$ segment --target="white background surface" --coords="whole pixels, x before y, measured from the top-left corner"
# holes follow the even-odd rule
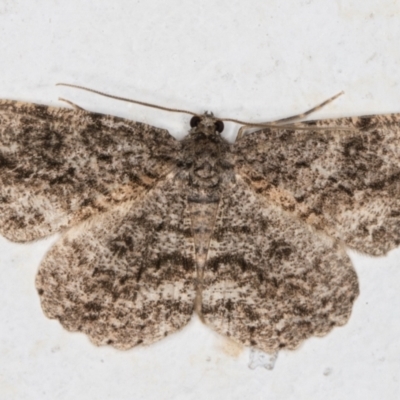
[[[110,100],[53,85],[58,82],[82,84],[115,94],[201,112],[211,110],[217,115],[256,120],[275,119],[295,114],[313,106],[342,90],[347,93],[313,117],[334,117],[372,113],[400,112],[400,2],[391,0],[361,1],[291,0],[204,1],[150,0],[88,1],[0,0],[0,97],[64,106],[56,98],[63,96],[90,110],[118,115],[169,129],[172,134],[183,137],[190,118]],[[309,339],[297,351],[280,353],[274,370],[248,368],[250,350],[237,347],[212,332],[195,319],[182,331],[154,345],[121,352],[108,347],[95,348],[83,334],[65,332],[59,323],[43,317],[33,279],[43,256],[57,237],[31,244],[14,244],[0,239],[0,399],[253,399],[400,399],[400,249],[394,250],[385,258],[375,259],[350,253],[360,280],[361,294],[355,304],[351,319],[345,327],[334,329],[327,337]],[[232,125],[226,131],[233,136],[237,128]]]

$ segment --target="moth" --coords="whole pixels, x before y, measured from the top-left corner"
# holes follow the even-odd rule
[[[3,100],[0,104],[0,231],[5,237],[15,242],[29,242],[61,231],[63,235],[42,260],[35,282],[46,317],[59,320],[67,330],[84,332],[97,345],[111,345],[120,349],[152,343],[184,327],[195,313],[212,329],[244,345],[272,353],[282,348],[293,349],[308,337],[326,335],[333,327],[344,325],[349,319],[353,304],[359,292],[357,277],[346,251],[347,247],[372,256],[383,255],[400,244],[400,114],[303,121],[282,120],[242,135],[232,145],[222,137],[223,121],[210,114],[192,116],[188,135],[179,142],[165,130],[141,123],[79,109],[55,108],[34,104]]]

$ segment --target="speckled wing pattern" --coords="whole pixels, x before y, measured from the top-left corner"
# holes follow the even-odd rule
[[[271,128],[247,134],[231,145],[221,137],[221,122],[209,114],[193,117],[189,134],[181,141],[174,140],[165,130],[115,117],[78,110],[60,109],[25,103],[0,101],[0,232],[9,239],[22,242],[37,239],[61,230],[64,234],[45,257],[39,269],[36,282],[45,315],[60,321],[68,330],[85,332],[96,345],[109,344],[121,349],[154,342],[183,327],[195,311],[212,329],[241,343],[270,352],[283,348],[295,349],[306,337],[324,335],[334,327],[346,324],[358,293],[357,277],[345,250],[346,246],[371,255],[383,254],[400,244],[400,177],[399,115],[373,116],[296,123],[301,129]],[[353,129],[345,131],[333,127]]]
[[[67,330],[85,332],[96,345],[111,344],[120,349],[126,349],[142,343],[150,344],[185,326],[193,314],[195,295],[195,278],[194,245],[190,233],[190,220],[187,214],[187,201],[182,190],[182,182],[169,177],[149,192],[140,206],[131,201],[99,216],[94,220],[70,229],[67,233],[47,254],[38,272],[36,283],[41,298],[43,310],[49,318],[57,318]]]
[[[304,127],[310,127],[310,131],[264,130],[244,136],[236,145],[237,163],[237,172],[250,182],[250,186],[262,196],[316,229],[324,232],[351,248],[370,255],[381,255],[400,245],[400,114],[367,116],[305,122],[297,125]],[[326,127],[352,128],[352,131],[338,130],[313,130],[313,126],[319,129]]]
[[[295,349],[305,338],[313,335],[320,336],[329,332],[333,326],[345,324],[350,316],[353,303],[358,294],[357,278],[350,261],[342,246],[325,235],[317,234],[308,226],[272,203],[264,201],[239,177],[236,183],[221,202],[210,246],[208,262],[204,277],[202,311],[205,321],[217,331],[243,344],[256,347],[267,352],[273,352],[283,348]]]
[[[2,100],[0,106],[0,232],[11,240],[23,242],[46,236],[80,222],[95,214],[103,212],[118,204],[138,197],[168,173],[175,163],[170,157],[180,144],[164,130],[119,118],[84,111],[50,107],[26,103]]]

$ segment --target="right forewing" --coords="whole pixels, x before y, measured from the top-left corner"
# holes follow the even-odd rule
[[[0,232],[13,241],[28,241],[51,234],[62,228],[73,225],[95,214],[107,211],[110,207],[136,198],[151,188],[171,170],[180,145],[167,131],[143,124],[116,117],[63,108],[54,108],[33,104],[2,100],[0,104]]]

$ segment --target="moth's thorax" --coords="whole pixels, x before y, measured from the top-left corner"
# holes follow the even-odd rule
[[[186,167],[188,184],[193,190],[200,190],[213,191],[217,190],[226,179],[227,175],[232,174],[233,169],[232,154],[230,150],[230,145],[220,134],[216,129],[215,125],[216,119],[212,117],[204,117],[198,126],[191,129],[188,136],[182,142],[182,158],[183,163]]]
[[[213,231],[217,212],[223,191],[233,172],[233,164],[228,162],[231,153],[229,144],[220,135],[224,125],[210,115],[205,115],[201,117],[194,117],[191,122],[192,129],[182,143],[182,163],[185,167],[182,176],[186,184],[188,207],[194,244],[198,283],[195,304],[196,311],[201,315],[203,271],[207,260],[211,236]]]

